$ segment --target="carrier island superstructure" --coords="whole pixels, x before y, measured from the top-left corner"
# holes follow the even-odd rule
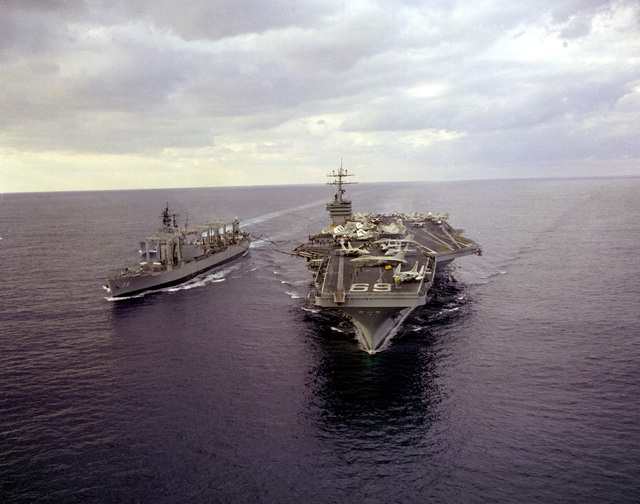
[[[240,257],[249,249],[251,240],[249,234],[240,230],[239,220],[235,219],[231,222],[216,221],[202,226],[186,225],[182,227],[176,224],[175,214],[170,214],[168,203],[161,216],[163,225],[150,237],[139,243],[144,260],[137,266],[125,269],[121,273],[106,280],[106,288],[113,298],[128,297],[145,291],[174,285],[184,282],[213,268]]]
[[[318,234],[309,237],[308,242],[295,248],[292,254],[307,259],[309,269],[315,276],[315,304],[320,307],[340,310],[353,321],[359,338],[367,351],[373,353],[381,349],[385,343],[398,329],[405,318],[413,309],[426,303],[430,298],[429,294],[436,272],[457,258],[472,254],[481,255],[481,248],[477,243],[463,236],[448,223],[448,214],[396,213],[390,214],[352,213],[352,202],[344,197],[344,186],[353,184],[345,179],[353,175],[341,167],[328,175],[332,179],[328,184],[337,186],[337,192],[326,208],[333,222]]]

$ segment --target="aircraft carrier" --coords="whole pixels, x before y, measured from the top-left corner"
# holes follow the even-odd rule
[[[213,222],[203,226],[186,225],[182,228],[176,224],[175,214],[170,214],[168,203],[161,216],[163,225],[155,233],[140,244],[145,260],[135,267],[127,268],[120,273],[106,280],[106,288],[113,298],[127,297],[149,290],[165,287],[182,283],[213,268],[242,256],[250,247],[250,234],[241,231],[237,218],[231,222]]]
[[[481,255],[481,247],[473,241],[463,236],[448,223],[449,215],[410,213],[379,214],[365,213],[352,214],[352,202],[344,198],[344,186],[354,183],[345,181],[351,175],[341,167],[327,176],[332,179],[328,184],[339,188],[333,200],[325,206],[332,219],[332,224],[293,250],[291,254],[307,259],[309,269],[315,276],[315,304],[320,307],[340,310],[353,321],[359,338],[367,351],[373,353],[380,350],[400,326],[402,322],[413,309],[426,303],[430,298],[429,294],[436,272],[457,258],[473,254]]]

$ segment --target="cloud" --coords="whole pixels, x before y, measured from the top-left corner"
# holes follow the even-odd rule
[[[638,97],[640,38],[638,5],[631,1],[526,1],[505,5],[490,0],[478,2],[359,1],[259,2],[254,0],[213,2],[198,0],[184,4],[167,1],[118,1],[20,2],[16,0],[0,3],[0,147],[0,190],[42,190],[34,159],[45,160],[58,171],[71,170],[89,188],[104,187],[107,180],[127,181],[127,163],[134,163],[141,176],[131,183],[136,187],[176,178],[154,177],[153,173],[178,172],[198,186],[217,182],[262,183],[303,182],[342,157],[366,168],[369,177],[400,179],[535,176],[561,171],[568,176],[594,173],[580,170],[581,159],[609,160],[619,174],[638,174]]]

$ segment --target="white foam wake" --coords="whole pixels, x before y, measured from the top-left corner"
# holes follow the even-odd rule
[[[243,227],[247,227],[280,217],[286,215],[290,213],[297,212],[305,209],[310,208],[324,204],[324,201],[317,201],[315,202],[306,204],[295,207],[273,212],[252,218],[244,220],[242,222]]]
[[[140,298],[150,293],[159,292],[168,292],[172,293],[204,286],[209,284],[221,282],[225,281],[229,274],[237,270],[241,266],[238,264],[234,264],[196,277],[182,284],[153,290],[149,290],[130,296],[115,298],[109,297],[104,298],[108,301],[121,301]],[[106,286],[102,287],[108,290]]]

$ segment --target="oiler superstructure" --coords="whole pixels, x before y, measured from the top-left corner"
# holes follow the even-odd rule
[[[337,185],[338,189],[333,201],[326,205],[333,223],[292,251],[293,255],[306,259],[315,277],[315,304],[320,307],[338,309],[352,319],[359,337],[366,350],[373,353],[381,349],[413,309],[424,304],[430,299],[429,292],[437,271],[455,259],[466,255],[481,254],[481,248],[477,243],[463,236],[448,223],[448,214],[395,213],[389,214],[360,213],[352,215],[352,202],[344,198],[346,178],[353,175],[341,167],[330,174],[330,185]]]

